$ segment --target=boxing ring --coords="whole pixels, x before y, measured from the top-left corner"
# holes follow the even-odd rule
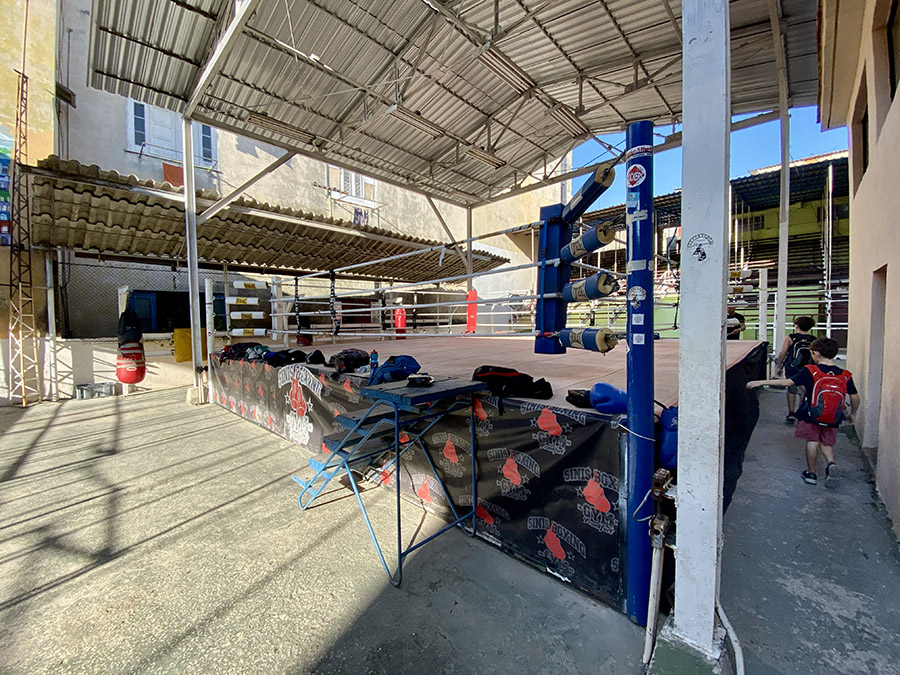
[[[209,399],[322,457],[309,460],[316,476],[296,479],[306,493],[325,467],[344,465],[356,455],[368,461],[356,471],[366,479],[395,489],[408,498],[460,524],[459,512],[473,514],[476,534],[514,555],[605,600],[645,626],[660,576],[651,581],[651,556],[657,566],[664,543],[662,496],[653,486],[654,471],[662,465],[675,472],[675,458],[660,461],[661,432],[656,420],[662,409],[678,405],[678,340],[660,340],[654,329],[654,271],[660,255],[654,251],[652,184],[652,123],[638,121],[627,128],[627,148],[617,160],[598,168],[568,203],[543,207],[537,222],[448,243],[445,250],[470,251],[475,241],[517,232],[538,232],[539,248],[536,261],[484,272],[342,292],[337,291],[334,273],[362,270],[370,261],[300,276],[328,283],[327,292],[302,297],[302,305],[322,308],[302,311],[299,295],[273,298],[273,318],[295,319],[295,332],[285,328],[263,331],[276,337],[299,334],[303,316],[330,318],[331,328],[304,328],[301,332],[319,340],[338,337],[360,339],[350,346],[387,355],[411,355],[432,375],[471,381],[474,369],[485,364],[510,367],[550,382],[555,393],[547,402],[476,394],[473,405],[461,406],[454,400],[434,400],[427,427],[397,428],[380,453],[367,435],[352,446],[372,403],[367,392],[368,375],[338,372],[328,366],[297,363],[276,368],[261,361],[210,361]],[[515,296],[516,301],[533,303],[533,325],[524,330],[480,334],[476,322],[467,319],[465,335],[408,334],[396,324],[389,330],[383,316],[392,311],[384,294],[471,281],[475,277],[534,268],[537,290]],[[745,382],[765,376],[766,343],[740,340],[727,343],[725,410],[725,504],[740,474],[743,454],[758,415],[756,399],[746,394]],[[625,223],[601,223],[575,237],[572,231],[588,208],[614,181],[613,165],[625,160],[627,203]],[[567,389],[589,389],[599,382],[623,389],[622,408],[578,409],[566,401]],[[599,302],[616,303],[626,318],[626,329],[569,323],[571,308]],[[367,295],[381,299],[381,304],[347,311],[380,314],[382,327],[366,331],[342,328],[336,306],[340,301]],[[629,254],[624,275],[582,262],[582,258],[615,240],[624,231]],[[501,301],[480,299],[470,291],[465,300],[427,303],[418,307],[464,306],[471,320],[475,307]],[[573,280],[573,269],[585,269],[591,276]],[[399,259],[423,253],[433,248],[396,255]],[[677,435],[677,409],[670,432]]]

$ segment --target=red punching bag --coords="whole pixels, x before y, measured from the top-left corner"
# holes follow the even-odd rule
[[[117,361],[117,379],[124,384],[138,384],[144,380],[146,373],[146,363],[143,345],[139,342],[128,342],[118,346]]]

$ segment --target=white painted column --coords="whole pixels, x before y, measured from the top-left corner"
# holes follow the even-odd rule
[[[786,314],[788,267],[788,251],[790,188],[790,117],[786,108],[781,111],[781,164],[778,257],[778,264],[776,298],[776,311],[775,328],[773,332],[773,345],[780,345],[788,332],[786,325]]]
[[[707,656],[715,656],[715,602],[719,581],[719,547],[721,523],[723,469],[725,309],[728,262],[730,114],[730,27],[728,0],[687,0],[683,5],[684,95],[682,225],[681,300],[682,321],[679,352],[678,523],[674,635]]]
[[[202,363],[201,330],[199,299],[199,277],[197,243],[197,229],[196,192],[194,180],[194,172],[192,124],[190,118],[183,118],[183,161],[186,229],[186,247],[188,263],[192,355],[193,377],[194,386],[197,390],[200,402],[203,402],[202,377],[201,373]]]
[[[768,341],[768,327],[767,323],[768,319],[768,269],[764,268],[759,270],[758,289],[758,305],[759,323],[757,339],[761,341]],[[769,346],[771,351],[772,345]]]
[[[207,344],[206,348],[208,369],[207,374],[207,402],[213,401],[213,385],[211,373],[212,355],[215,350],[215,321],[214,300],[213,283],[210,278],[205,278],[205,304],[206,326],[206,336]]]
[[[826,337],[832,338],[833,315],[832,268],[834,225],[833,214],[834,210],[833,193],[834,178],[833,163],[829,163],[828,174],[826,207],[827,211],[825,222],[825,242],[824,261],[825,273],[824,277],[826,313]]]
[[[59,401],[59,388],[57,342],[57,329],[55,305],[55,288],[54,261],[55,251],[49,249],[45,254],[45,279],[49,342],[47,347],[50,351],[50,392],[49,390],[50,400]]]

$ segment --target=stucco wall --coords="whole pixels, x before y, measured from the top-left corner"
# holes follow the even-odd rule
[[[852,201],[851,242],[850,327],[848,364],[864,398],[876,396],[869,386],[869,354],[872,340],[884,340],[884,374],[881,393],[881,406],[878,418],[877,487],[892,516],[896,531],[900,533],[900,379],[897,375],[900,358],[900,314],[895,310],[900,304],[900,212],[900,164],[896,150],[900,145],[900,103],[895,101],[882,127],[877,146],[872,148],[870,164]],[[887,265],[886,311],[883,336],[871,334],[873,274]],[[865,426],[873,421],[865,419],[866,405],[858,427],[866,437]]]
[[[54,148],[54,90],[56,4],[53,0],[29,0],[28,32],[25,71],[29,79],[28,113],[29,129],[29,153],[28,160],[32,163],[52,153]],[[0,91],[0,147],[10,147],[15,128],[17,100],[18,77],[15,70],[22,70],[23,21],[26,2],[22,0],[3,0],[3,20],[0,24]]]
[[[848,364],[863,397],[863,406],[857,428],[867,445],[877,444],[876,486],[892,517],[895,531],[900,533],[900,380],[897,376],[900,359],[900,314],[896,310],[900,301],[900,168],[897,150],[900,146],[900,95],[892,102],[885,95],[889,88],[886,72],[886,52],[872,38],[882,38],[884,33],[872,32],[874,3],[869,1],[865,15],[863,37],[860,43],[860,63],[856,65],[856,93],[865,77],[870,124],[869,142],[870,154],[868,168],[862,173],[860,126],[855,124],[850,135],[851,163],[851,185],[859,184],[851,199],[851,268]],[[885,307],[873,307],[872,292],[876,271],[886,268]],[[869,405],[878,399],[877,371],[883,372],[879,408]],[[884,334],[872,327],[879,313],[884,313]],[[883,361],[878,364],[873,345],[884,344]],[[855,94],[847,119],[859,119],[853,113],[857,103]]]

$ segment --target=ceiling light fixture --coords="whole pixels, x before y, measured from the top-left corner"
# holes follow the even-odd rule
[[[436,139],[445,135],[443,129],[434,123],[425,118],[419,113],[413,111],[398,104],[394,104],[387,109],[388,113],[406,124]]]
[[[495,47],[491,47],[480,53],[477,58],[483,65],[505,83],[519,93],[524,94],[536,86],[534,80],[518,65]]]
[[[316,140],[316,136],[310,132],[300,129],[268,115],[269,114],[251,112],[248,117],[248,122],[255,125],[284,136],[304,143],[311,144]]]
[[[507,163],[495,155],[477,146],[471,146],[466,151],[467,155],[492,167],[497,169],[505,165]]]
[[[590,131],[586,125],[576,116],[574,112],[564,105],[561,104],[550,110],[549,115],[566,131],[574,137],[578,137],[589,133]]]

